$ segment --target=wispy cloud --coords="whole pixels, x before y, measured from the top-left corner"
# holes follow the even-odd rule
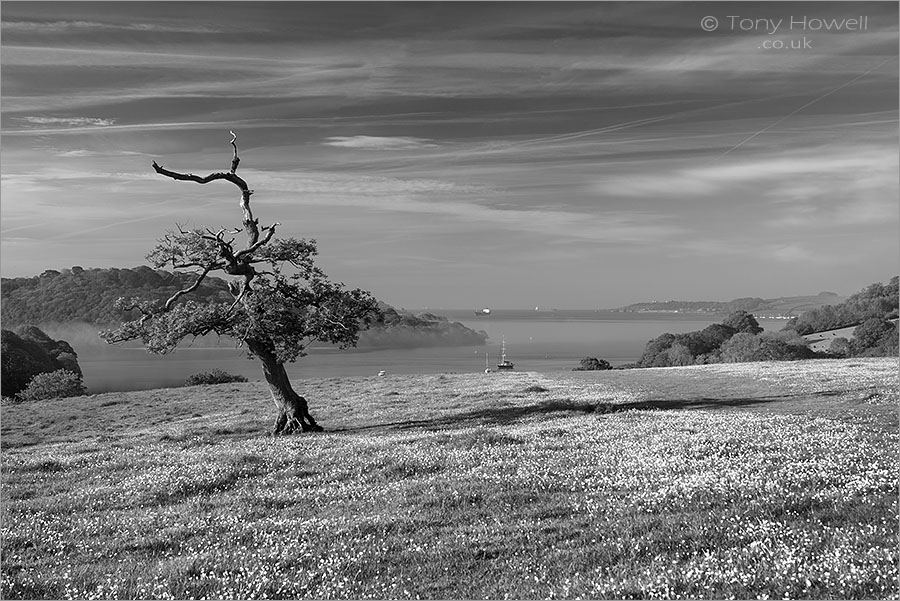
[[[383,137],[360,135],[356,136],[336,136],[327,138],[322,144],[332,146],[371,150],[406,150],[428,148],[432,148],[438,145],[427,139],[412,137]]]
[[[120,150],[118,149],[106,151],[98,151],[83,149],[75,149],[71,150],[58,150],[54,151],[55,155],[62,158],[77,158],[100,157],[133,156],[146,156],[146,153],[131,151]]]
[[[110,126],[115,124],[115,119],[110,119],[87,117],[54,117],[32,116],[26,116],[20,118],[23,122],[39,125],[61,126],[72,127],[97,127]]]
[[[184,24],[142,23],[122,23],[76,20],[11,20],[3,19],[2,24],[2,30],[8,32],[23,32],[39,34],[48,33],[107,31],[119,30],[137,32],[201,33],[212,33],[220,30],[207,25],[193,24],[189,26]]]
[[[743,157],[701,167],[656,169],[656,173],[650,174],[612,176],[597,184],[598,191],[608,194],[631,197],[702,195],[709,196],[722,193],[749,183],[759,187],[782,186],[785,193],[792,196],[819,194],[838,185],[842,188],[853,187],[870,188],[874,185],[886,186],[896,179],[896,159],[891,148],[872,146],[855,146],[848,148],[825,147],[817,151],[808,149],[760,156],[757,152],[748,158]]]
[[[670,222],[666,216],[646,211],[622,211],[584,212],[516,204],[506,191],[439,180],[411,180],[399,178],[372,177],[355,174],[301,173],[292,176],[256,171],[249,175],[257,183],[257,190],[265,189],[270,202],[281,197],[281,206],[323,205],[361,208],[377,212],[401,212],[429,218],[438,215],[454,220],[444,222],[447,229],[491,226],[539,236],[548,239],[575,239],[605,242],[658,243],[684,234],[683,228]]]
[[[831,282],[836,266],[856,277],[897,266],[896,5],[868,3],[869,31],[836,35],[818,32],[811,52],[764,52],[757,43],[777,36],[735,31],[703,32],[698,20],[725,8],[715,3],[474,3],[464,11],[433,3],[334,5],[327,3],[11,3],[3,5],[3,231],[35,242],[4,254],[4,268],[39,256],[51,268],[65,255],[84,265],[89,249],[117,239],[101,256],[139,261],[146,248],[127,244],[163,231],[174,222],[241,219],[228,183],[194,186],[157,177],[136,150],[173,168],[201,173],[228,168],[228,129],[240,134],[242,174],[253,187],[260,219],[282,221],[284,234],[309,235],[333,245],[322,258],[342,267],[368,260],[368,268],[343,271],[349,281],[366,278],[408,303],[422,300],[453,272],[452,303],[471,289],[513,302],[531,282],[555,280],[552,295],[563,305],[602,302],[611,294],[628,297],[647,281],[670,283],[672,298],[705,287],[725,297],[768,293],[754,287],[764,278],[774,293],[808,290],[810,270]],[[442,262],[441,270],[398,271],[390,257]],[[767,265],[751,290],[738,265]],[[67,242],[68,255],[43,247],[51,238]],[[851,9],[827,2],[815,9],[832,15]],[[801,9],[792,3],[772,8],[779,14]],[[602,263],[604,278],[584,276]],[[818,288],[849,290],[839,282]],[[509,278],[497,283],[498,265]]]

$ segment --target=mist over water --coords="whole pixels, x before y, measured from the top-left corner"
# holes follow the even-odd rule
[[[392,374],[483,373],[486,364],[494,370],[499,359],[501,340],[506,340],[507,358],[514,362],[516,371],[556,372],[572,370],[586,355],[605,359],[615,366],[637,361],[648,341],[666,332],[681,333],[699,330],[713,323],[720,323],[723,317],[680,314],[644,314],[589,311],[534,312],[526,311],[495,311],[489,316],[475,316],[475,311],[431,310],[476,330],[484,330],[490,337],[484,346],[445,347],[410,349],[350,349],[342,351],[331,347],[317,347],[309,349],[309,355],[288,366],[288,372],[295,381],[307,378],[373,376],[382,370]],[[125,347],[108,345],[97,336],[99,328],[88,324],[64,324],[60,326],[47,325],[45,330],[52,338],[66,340],[75,348],[89,393],[148,389],[181,386],[190,375],[218,368],[232,374],[240,374],[252,381],[262,380],[261,366],[230,340],[213,337],[198,340],[165,356],[151,355],[135,343]],[[759,320],[766,330],[780,330],[786,323],[781,320]]]

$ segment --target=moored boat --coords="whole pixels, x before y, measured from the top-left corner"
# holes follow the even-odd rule
[[[505,341],[505,337],[502,339],[501,354],[500,360],[497,365],[498,370],[514,370],[514,363],[510,361],[506,358]]]

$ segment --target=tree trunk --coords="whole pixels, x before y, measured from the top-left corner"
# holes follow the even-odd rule
[[[254,341],[248,341],[248,347],[261,361],[265,378],[278,411],[273,430],[273,435],[290,434],[299,431],[319,431],[323,430],[309,413],[306,399],[295,392],[292,387],[283,363],[277,360],[271,345]]]

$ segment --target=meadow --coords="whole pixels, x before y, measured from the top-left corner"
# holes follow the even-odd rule
[[[267,437],[275,409],[262,382],[115,393],[2,407],[2,598],[475,598],[898,598],[898,361],[891,358],[716,365],[619,371],[542,374],[531,372],[307,379],[294,382],[327,432],[282,438]]]

